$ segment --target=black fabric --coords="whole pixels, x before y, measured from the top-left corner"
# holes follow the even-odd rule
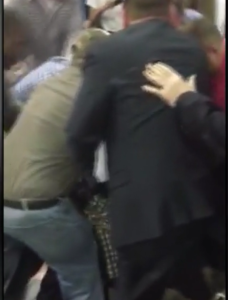
[[[199,221],[187,226],[183,226],[163,237],[155,240],[147,241],[129,246],[126,246],[119,249],[120,268],[119,291],[118,300],[149,300],[154,299],[158,300],[162,299],[163,293],[168,289],[174,289],[181,293],[186,299],[199,300],[212,300],[213,292],[203,276],[203,270],[211,266],[211,257],[218,259],[218,249],[221,249],[221,244],[214,243],[214,249],[205,249],[205,238],[211,230],[212,218],[204,221]],[[205,254],[209,250],[211,255],[209,260]]]
[[[204,153],[211,152],[210,159],[211,157],[210,163],[213,163],[218,166],[218,165],[225,164],[226,151],[225,146],[226,142],[226,138],[225,113],[214,105],[212,101],[208,98],[200,94],[192,92],[188,92],[180,96],[177,102],[176,110],[179,121],[185,134],[196,141],[200,142],[205,148]]]
[[[48,268],[47,272],[42,280],[39,293],[38,294],[36,300],[61,300],[63,299],[57,277],[56,273],[52,270],[53,269]]]
[[[225,195],[226,187],[226,175],[225,177],[226,169],[226,145],[225,147],[226,140],[226,118],[225,113],[214,105],[212,100],[198,93],[189,92],[180,96],[177,102],[176,110],[178,121],[185,138],[189,140],[190,144],[196,146],[202,160],[207,164],[211,171],[211,179],[207,178],[204,182],[204,184],[208,199],[218,214],[219,218],[223,220],[224,228],[222,229],[224,232],[225,224],[225,219],[227,215],[226,206],[226,199]]]
[[[67,127],[68,141],[77,164],[85,174],[92,173],[95,150],[101,140],[107,141],[108,157],[108,164],[110,175],[109,189],[110,201],[110,217],[114,242],[117,247],[159,237],[171,228],[214,214],[211,206],[206,198],[200,182],[208,173],[208,169],[198,156],[183,139],[174,111],[162,103],[156,96],[152,97],[142,91],[141,86],[147,82],[141,73],[147,63],[161,61],[170,65],[185,77],[197,74],[199,89],[203,94],[209,86],[205,55],[196,42],[164,21],[154,19],[132,25],[95,45],[89,51],[85,61],[84,72],[84,80]]]
[[[31,278],[32,277],[38,272],[41,267],[43,263],[43,262],[33,251],[26,247],[24,247],[24,250],[22,254],[20,262],[16,271],[6,291],[5,290],[4,299],[7,300],[16,300],[21,299],[25,292],[27,284]]]

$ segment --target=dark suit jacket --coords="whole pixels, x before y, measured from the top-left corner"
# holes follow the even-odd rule
[[[183,140],[173,110],[164,105],[157,97],[152,98],[141,90],[141,85],[146,83],[142,75],[142,71],[147,63],[161,61],[172,66],[185,77],[195,74],[199,77],[199,87],[201,92],[207,89],[207,76],[205,56],[199,47],[192,39],[177,31],[166,22],[159,20],[151,20],[135,24],[124,30],[115,34],[98,44],[94,45],[87,55],[84,71],[84,81],[76,101],[74,110],[68,125],[68,141],[73,152],[84,173],[91,172],[94,158],[94,151],[101,139],[107,141],[108,157],[108,164],[110,175],[109,189],[110,195],[110,213],[113,237],[116,247],[158,237],[173,227],[212,215],[212,210],[199,185],[199,181],[207,172],[206,168],[197,156]]]

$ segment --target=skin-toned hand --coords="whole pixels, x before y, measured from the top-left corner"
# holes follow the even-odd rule
[[[189,79],[185,80],[183,78],[180,74],[173,69],[167,65],[162,63],[157,63],[153,65],[152,64],[148,64],[143,72],[143,74],[146,78],[153,85],[148,85],[142,86],[142,89],[147,92],[156,95],[162,99],[167,105],[171,106],[175,106],[176,102],[181,94],[191,91],[196,91],[195,82],[195,75],[191,76]]]

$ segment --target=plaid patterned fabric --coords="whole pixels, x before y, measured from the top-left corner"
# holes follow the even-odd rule
[[[107,212],[108,200],[100,197],[95,197],[93,201],[91,201],[85,212],[86,215],[91,222],[94,227],[95,231],[98,241],[101,246],[105,261],[106,273],[109,279],[113,279],[117,278],[118,274],[117,261],[117,254],[113,247],[111,242],[110,231],[110,224],[108,218]]]
[[[16,101],[21,102],[23,103],[27,101],[30,95],[35,88],[41,83],[48,78],[53,76],[57,74],[62,70],[69,65],[70,61],[64,58],[60,57],[53,57],[48,61],[32,71],[20,80],[16,85],[11,88],[11,92],[13,97]]]

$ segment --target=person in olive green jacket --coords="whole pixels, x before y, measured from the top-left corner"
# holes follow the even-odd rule
[[[37,253],[50,267],[56,271],[64,300],[78,300],[81,296],[85,299],[96,299],[103,300],[103,292],[99,272],[97,256],[93,233],[90,222],[80,214],[69,199],[72,192],[80,176],[77,169],[72,160],[66,142],[65,127],[71,111],[75,94],[80,86],[82,74],[81,69],[87,48],[95,41],[107,37],[108,33],[97,29],[90,29],[83,32],[78,38],[74,48],[71,65],[58,74],[37,87],[24,107],[15,125],[4,140],[4,233],[11,237],[15,240],[15,247],[19,244],[26,245]]]

